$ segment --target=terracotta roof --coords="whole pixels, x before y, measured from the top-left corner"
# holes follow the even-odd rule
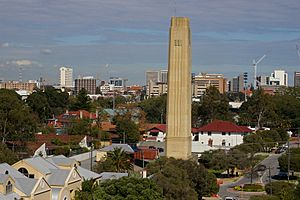
[[[147,131],[156,130],[158,130],[165,133],[166,132],[166,128],[167,128],[166,124],[149,124],[147,128]]]
[[[238,132],[242,133],[251,132],[253,131],[247,127],[243,126],[239,126],[231,122],[227,121],[218,120],[214,120],[214,121],[204,126],[199,128],[198,131],[201,132],[199,131],[209,132],[207,131],[216,132]]]

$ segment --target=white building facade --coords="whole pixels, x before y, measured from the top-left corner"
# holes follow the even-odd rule
[[[198,129],[197,132],[194,132],[192,138],[192,153],[200,154],[205,151],[215,150],[220,149],[228,150],[234,146],[242,144],[244,136],[252,132],[252,130],[246,127],[242,126],[238,126],[231,122],[216,120],[211,123],[204,126]]]
[[[73,87],[73,69],[71,68],[65,67],[61,67],[60,70],[60,85],[61,87],[65,87],[69,88]]]

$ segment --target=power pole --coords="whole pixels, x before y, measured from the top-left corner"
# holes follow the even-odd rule
[[[288,139],[288,183],[290,179],[290,142]]]
[[[93,167],[92,168],[93,164],[93,143],[91,144],[90,157],[90,171],[92,171]]]
[[[269,177],[270,191],[271,196],[272,194],[272,188],[271,175],[271,169],[270,165],[268,169],[269,171]]]

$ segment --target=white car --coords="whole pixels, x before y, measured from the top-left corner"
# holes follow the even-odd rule
[[[239,200],[235,197],[225,197],[225,199],[223,200]]]

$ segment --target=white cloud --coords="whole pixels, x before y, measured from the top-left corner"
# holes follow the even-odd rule
[[[26,66],[31,65],[35,62],[28,60],[14,60],[10,62],[12,64],[18,66]]]
[[[50,49],[41,49],[40,53],[43,54],[47,55],[52,54],[52,50]]]

